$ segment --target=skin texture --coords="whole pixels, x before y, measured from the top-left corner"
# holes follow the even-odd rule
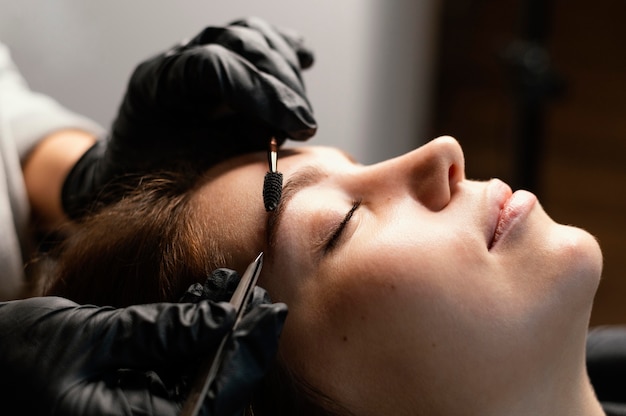
[[[261,249],[267,257],[260,282],[274,300],[287,303],[290,312],[281,338],[280,357],[297,375],[358,414],[427,414],[431,415],[602,414],[584,372],[584,345],[589,315],[603,264],[600,249],[594,238],[583,230],[554,223],[531,193],[519,192],[510,200],[511,190],[500,181],[476,182],[465,179],[463,153],[457,141],[449,137],[441,137],[403,156],[370,166],[359,165],[337,149],[309,147],[279,154],[278,168],[285,176],[281,216],[273,245],[268,243],[266,233],[267,220],[274,215],[264,212],[261,191],[267,164],[264,154],[239,157],[215,167],[195,196],[211,227],[210,218],[220,218],[220,232],[227,236],[221,248],[234,254],[231,266],[242,271]],[[293,194],[290,180],[306,166],[315,166],[323,172],[317,180]],[[505,201],[520,208],[494,245],[493,239]],[[327,248],[327,239],[354,207],[354,212],[331,249]],[[227,210],[214,201],[224,199],[233,202]]]

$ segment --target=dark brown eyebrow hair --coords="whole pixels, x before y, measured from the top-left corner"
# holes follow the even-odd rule
[[[281,199],[277,207],[274,211],[270,212],[267,218],[266,231],[266,235],[268,248],[271,254],[276,243],[276,237],[277,231],[284,215],[285,210],[291,199],[300,191],[304,188],[312,186],[320,182],[321,179],[328,174],[318,166],[308,165],[295,172],[286,183],[283,188]]]

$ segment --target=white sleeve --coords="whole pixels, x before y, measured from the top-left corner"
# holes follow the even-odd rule
[[[104,130],[97,123],[66,108],[50,97],[31,91],[12,60],[8,48],[0,42],[0,121],[5,127],[15,143],[21,161],[40,139],[57,130],[69,128],[74,128],[86,131],[100,136]]]
[[[0,42],[0,300],[12,299],[22,295],[25,281],[24,264],[33,249],[29,231],[30,209],[23,177],[21,164],[35,144],[49,134],[60,129],[74,128],[100,135],[104,132],[98,124],[65,108],[50,97],[31,91],[13,62],[7,47]]]

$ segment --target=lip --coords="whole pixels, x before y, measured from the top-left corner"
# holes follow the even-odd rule
[[[496,201],[497,214],[493,216],[492,231],[488,249],[491,250],[496,246],[498,242],[502,241],[510,231],[517,224],[530,213],[537,200],[536,196],[528,191],[520,190],[513,193],[509,186],[498,180],[493,188],[497,188],[495,195]]]

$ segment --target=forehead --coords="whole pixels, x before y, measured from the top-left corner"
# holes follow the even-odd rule
[[[264,208],[262,194],[264,177],[268,170],[267,153],[259,152],[235,157],[213,167],[206,174],[194,198],[199,208],[204,227],[210,227],[210,233],[215,235],[218,240],[216,249],[223,251],[227,258],[231,258],[233,263],[222,265],[240,271],[261,251],[266,249],[266,226],[267,214]],[[347,161],[348,156],[343,152],[335,148],[306,146],[279,150],[278,159],[278,171],[283,173],[284,181],[288,181],[292,174],[306,166],[313,165],[331,169]]]

